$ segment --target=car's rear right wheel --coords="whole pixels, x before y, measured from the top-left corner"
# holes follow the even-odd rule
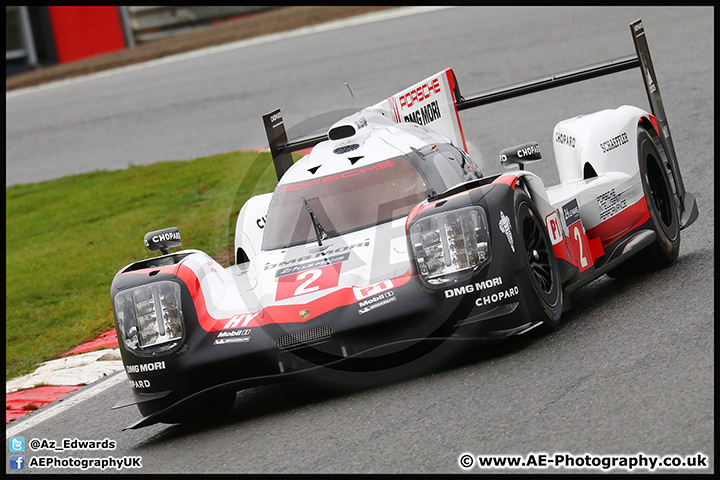
[[[647,207],[656,233],[656,241],[614,269],[608,272],[609,276],[615,278],[628,276],[637,273],[643,273],[670,265],[678,258],[680,241],[680,228],[677,207],[666,164],[667,160],[664,150],[657,137],[651,134],[641,125],[638,130],[638,150],[640,175]]]

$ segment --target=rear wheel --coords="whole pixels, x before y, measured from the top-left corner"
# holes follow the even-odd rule
[[[518,189],[515,199],[517,230],[521,239],[520,248],[525,266],[533,287],[533,294],[539,309],[540,319],[547,330],[553,330],[559,327],[561,320],[563,294],[557,259],[544,224],[531,199],[522,191]]]
[[[640,175],[646,202],[656,234],[656,241],[618,267],[608,272],[609,276],[616,278],[650,271],[670,265],[678,258],[680,241],[680,228],[677,208],[669,173],[666,166],[667,158],[663,148],[658,139],[652,135],[641,125],[638,130],[638,148]]]

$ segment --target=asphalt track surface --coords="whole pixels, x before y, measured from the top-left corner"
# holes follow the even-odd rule
[[[568,452],[575,455],[709,455],[709,468],[695,472],[714,473],[714,20],[711,8],[451,8],[252,46],[11,97],[7,101],[8,179],[19,183],[100,168],[113,168],[264,146],[260,115],[281,106],[287,125],[297,124],[316,114],[354,106],[342,82],[349,82],[360,105],[372,104],[446,67],[453,67],[464,95],[633,53],[628,23],[642,17],[687,190],[696,194],[701,217],[682,233],[680,259],[670,268],[637,278],[614,280],[604,277],[576,292],[562,328],[553,334],[482,345],[453,364],[432,373],[366,389],[332,393],[293,384],[262,387],[241,392],[232,411],[219,419],[196,425],[156,425],[141,430],[120,432],[141,417],[135,409],[107,410],[130,389],[117,375],[67,396],[64,411],[42,422],[38,412],[13,423],[7,434],[42,439],[114,439],[118,445],[113,451],[79,452],[26,451],[26,456],[93,457],[141,456],[144,473],[463,473],[457,462],[460,454],[490,455]],[[580,114],[629,103],[648,108],[639,71],[630,71],[461,113],[465,132],[487,174],[501,171],[495,159],[502,148],[536,139],[546,159],[528,168],[553,185],[558,178],[552,156],[551,134],[555,122]],[[518,471],[596,473],[602,470],[549,470]],[[50,468],[45,473],[69,473],[73,470]]]

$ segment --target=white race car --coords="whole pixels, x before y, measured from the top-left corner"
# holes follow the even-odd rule
[[[127,265],[113,278],[112,291],[120,349],[132,389],[132,398],[116,406],[136,404],[145,418],[128,428],[190,420],[207,411],[231,407],[239,389],[308,375],[347,379],[370,370],[376,375],[397,367],[418,368],[450,354],[469,339],[496,338],[521,334],[539,326],[557,328],[568,294],[604,274],[616,275],[669,265],[679,256],[680,230],[697,219],[696,201],[684,188],[642,26],[639,20],[630,25],[637,54],[463,98],[452,69],[444,70],[378,103],[342,119],[320,136],[288,140],[279,109],[263,116],[279,183],[273,192],[250,198],[239,213],[235,238],[236,264],[227,269],[199,250],[167,251],[181,244],[177,227],[147,233],[145,246],[164,255]],[[652,112],[627,105],[558,122],[553,131],[554,152],[561,183],[550,187],[523,166],[542,157],[536,142],[503,150],[499,160],[510,169],[506,174],[484,176],[468,154],[459,115],[462,110],[639,66],[647,90]],[[289,153],[312,147],[311,152],[294,163]]]

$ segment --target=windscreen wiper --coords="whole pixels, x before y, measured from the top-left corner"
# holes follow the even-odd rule
[[[319,223],[312,209],[309,204],[303,196],[302,196],[305,207],[309,214],[314,227],[315,232],[319,246],[322,246],[322,240],[329,238],[326,232]]]

